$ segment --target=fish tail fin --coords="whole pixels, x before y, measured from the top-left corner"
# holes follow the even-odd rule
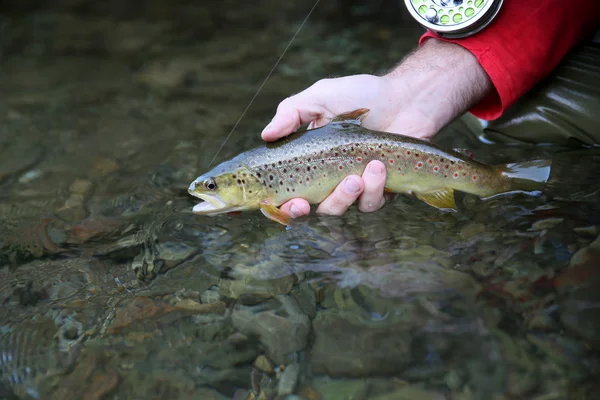
[[[600,182],[598,178],[598,173],[600,170],[600,148],[595,148],[576,150],[571,150],[553,154],[552,157],[552,169],[548,180],[544,189],[544,194],[548,197],[561,200],[591,202],[600,203]]]
[[[508,181],[508,189],[511,191],[524,191],[528,192],[539,191],[543,191],[547,182],[551,174],[552,164],[552,160],[542,159],[537,160],[531,160],[523,162],[513,163],[494,166]]]

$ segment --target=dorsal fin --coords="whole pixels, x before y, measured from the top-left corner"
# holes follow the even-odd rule
[[[337,115],[332,119],[330,123],[350,123],[361,126],[362,121],[370,110],[366,108],[362,108],[353,111]]]

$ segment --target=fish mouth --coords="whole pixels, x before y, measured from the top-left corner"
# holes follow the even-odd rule
[[[202,199],[204,201],[195,205],[192,210],[193,214],[206,215],[210,215],[208,216],[216,215],[228,212],[236,211],[240,208],[234,205],[229,205],[222,200],[219,196],[215,194],[203,193],[198,193],[190,189],[189,192],[192,196]]]

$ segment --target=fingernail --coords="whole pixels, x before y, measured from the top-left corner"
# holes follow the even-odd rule
[[[369,165],[369,172],[374,175],[381,175],[385,171],[385,167],[382,164],[378,163],[373,163]]]
[[[360,187],[358,183],[353,179],[349,178],[347,178],[344,185],[344,189],[346,193],[351,194],[355,194],[360,191]]]
[[[273,124],[272,122],[270,123],[264,128],[262,132],[264,133],[265,132],[269,130]]]
[[[294,218],[299,217],[301,214],[300,210],[293,204],[292,204],[289,209],[289,211],[290,215]]]

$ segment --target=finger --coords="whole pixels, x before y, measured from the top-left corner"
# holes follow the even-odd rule
[[[306,98],[301,93],[286,99],[279,104],[276,114],[270,123],[262,130],[261,137],[266,141],[274,141],[295,131],[302,125],[318,119],[321,117],[325,110],[321,106],[312,103],[310,98]]]
[[[310,207],[309,203],[305,200],[300,198],[296,198],[290,200],[282,205],[280,208],[282,211],[289,215],[293,218],[296,218],[310,214]]]
[[[333,193],[326,198],[319,206],[316,211],[318,214],[335,215],[342,215],[356,200],[363,192],[364,188],[364,183],[362,179],[355,175],[349,176],[337,186]]]
[[[381,208],[385,204],[384,191],[386,180],[386,167],[381,161],[375,160],[368,164],[362,176],[365,187],[363,194],[359,197],[358,206],[359,210],[363,212],[373,212]]]

